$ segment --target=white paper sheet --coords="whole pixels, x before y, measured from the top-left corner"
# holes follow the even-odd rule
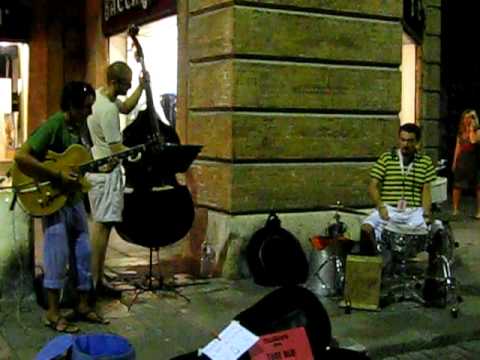
[[[232,321],[218,336],[218,337],[207,344],[204,348],[200,349],[200,353],[206,355],[213,360],[237,360],[241,355],[252,347],[260,338],[244,327],[237,321]]]

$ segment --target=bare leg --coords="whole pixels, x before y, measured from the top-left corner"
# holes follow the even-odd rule
[[[79,296],[78,311],[82,313],[86,313],[86,312],[90,311],[90,307],[88,301],[88,293],[83,291],[79,291],[78,294]]]
[[[49,321],[56,322],[60,315],[60,305],[59,307],[60,291],[57,289],[47,289],[47,297],[48,307],[46,317]]]
[[[61,315],[60,310],[60,289],[47,289],[47,295],[48,307],[46,315],[45,324],[56,331],[60,332],[73,333],[78,332],[79,328],[75,325],[71,324]]]
[[[453,215],[458,215],[459,211],[459,206],[462,190],[461,188],[454,187],[453,190],[452,197]]]
[[[375,255],[377,254],[376,245],[375,235],[374,230],[372,226],[368,224],[364,224],[361,226],[360,247],[360,254],[363,255]]]
[[[91,241],[92,243],[92,275],[95,286],[103,280],[104,269],[104,265],[106,256],[107,248],[112,226],[111,224],[99,223],[96,222],[93,224]]]
[[[83,291],[79,291],[79,301],[76,313],[78,319],[84,321],[92,323],[101,324],[107,325],[110,321],[105,319],[91,307],[89,305],[88,301],[89,299],[88,292]]]

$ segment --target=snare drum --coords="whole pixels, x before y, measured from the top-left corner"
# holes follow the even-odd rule
[[[411,233],[403,233],[390,229],[386,227],[382,233],[381,239],[379,243],[378,249],[381,253],[384,250],[390,250],[394,256],[406,259],[416,256],[419,252],[426,251],[428,243],[428,231],[424,231]]]

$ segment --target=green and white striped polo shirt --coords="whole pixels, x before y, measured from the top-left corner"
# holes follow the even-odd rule
[[[371,169],[370,176],[380,181],[381,185],[381,197],[383,202],[390,205],[396,206],[399,199],[405,199],[408,207],[420,207],[422,203],[422,190],[424,185],[433,181],[436,176],[434,167],[431,159],[428,155],[416,153],[414,159],[411,169],[407,172],[408,166],[404,168],[404,174],[402,174],[402,169],[400,165],[400,160],[396,151],[392,151],[383,153],[376,162]]]

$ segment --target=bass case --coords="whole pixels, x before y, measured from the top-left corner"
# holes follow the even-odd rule
[[[304,327],[314,359],[319,360],[345,359],[350,360],[369,360],[370,358],[365,354],[351,350],[337,347],[332,337],[331,324],[328,313],[316,295],[307,289],[300,286],[286,286],[274,290],[265,296],[256,303],[238,314],[234,319],[251,332],[258,336],[270,334],[299,327]],[[210,359],[208,357],[195,351],[169,359],[172,360],[183,360]],[[240,360],[251,360],[251,356],[247,352],[238,358]],[[301,360],[295,357],[291,359]]]
[[[309,265],[305,254],[299,242],[295,236],[281,226],[281,221],[275,213],[271,213],[268,217],[265,226],[255,232],[248,243],[246,250],[246,258],[249,269],[255,283],[262,286],[285,286],[305,283],[308,277],[309,271]]]

